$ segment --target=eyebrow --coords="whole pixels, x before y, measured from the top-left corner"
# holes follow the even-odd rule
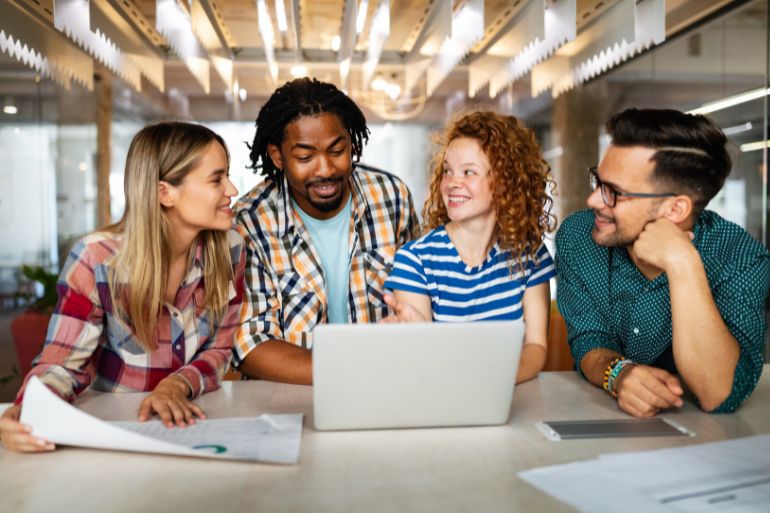
[[[627,189],[626,188],[615,183],[610,181],[604,180],[600,178],[601,182],[606,184],[610,186],[618,192],[622,193],[627,191]],[[598,173],[597,171],[597,175],[598,177]]]
[[[210,173],[210,177],[216,177],[227,174],[227,170],[222,168],[213,171]]]
[[[470,166],[479,168],[483,168],[483,166],[473,162],[466,162],[460,164],[460,167]],[[445,158],[443,162],[446,165],[450,164],[449,163]]]
[[[297,149],[316,150],[317,148],[313,145],[299,142],[293,145],[291,150]],[[326,149],[330,149],[339,143],[340,141],[345,139],[344,135],[341,135],[336,138],[328,145]]]

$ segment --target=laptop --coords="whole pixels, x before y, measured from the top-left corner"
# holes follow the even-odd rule
[[[313,332],[314,425],[317,430],[340,430],[491,425],[507,423],[524,334],[523,320],[463,323],[325,324],[316,327]]]

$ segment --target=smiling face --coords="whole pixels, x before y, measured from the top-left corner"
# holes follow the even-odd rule
[[[588,196],[587,204],[595,213],[595,222],[592,232],[592,237],[595,243],[601,246],[632,246],[647,223],[661,217],[661,199],[618,196],[614,207],[609,207],[604,203],[599,187]],[[655,164],[651,159],[657,150],[638,146],[624,147],[610,145],[597,170],[600,180],[611,185],[620,192],[659,193],[651,180]]]
[[[232,224],[232,211],[229,204],[238,191],[229,179],[227,154],[219,142],[213,140],[202,153],[198,163],[176,186],[161,181],[161,202],[165,208],[166,215],[174,231],[184,232],[196,234],[203,230],[228,230]]]
[[[337,114],[323,113],[318,115],[301,117],[286,126],[283,141],[280,146],[268,144],[268,152],[274,164],[285,173],[292,198],[304,212],[317,219],[328,219],[339,213],[350,194],[350,178],[352,171],[352,148],[349,134]]]
[[[448,145],[445,153],[442,180],[440,184],[440,190],[447,214],[451,221],[456,223],[480,220],[489,221],[495,219],[489,176],[491,165],[478,140],[471,138],[461,137],[453,140]]]

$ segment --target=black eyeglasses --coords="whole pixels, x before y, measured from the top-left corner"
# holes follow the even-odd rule
[[[596,166],[588,167],[589,181],[592,190],[600,189],[602,198],[604,202],[608,207],[612,208],[616,205],[617,197],[622,196],[633,198],[658,198],[675,196],[678,194],[673,192],[665,193],[644,193],[622,192],[618,191],[610,184],[603,182],[598,175]]]

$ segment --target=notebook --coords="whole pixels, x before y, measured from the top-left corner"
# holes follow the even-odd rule
[[[331,324],[318,325],[313,332],[314,425],[317,430],[338,430],[493,425],[503,424],[508,420],[524,332],[524,323],[520,320],[464,323]]]

